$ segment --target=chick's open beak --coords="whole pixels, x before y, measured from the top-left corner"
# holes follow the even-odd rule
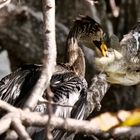
[[[105,43],[103,42],[102,41],[100,48],[102,54],[105,58],[107,55],[107,47]]]

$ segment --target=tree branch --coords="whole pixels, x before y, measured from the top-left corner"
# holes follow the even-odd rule
[[[56,63],[56,50],[55,33],[55,1],[53,0],[49,0],[45,2],[45,0],[43,0],[43,10],[44,28],[44,56],[43,63],[44,69],[43,67],[42,73],[36,85],[33,90],[31,95],[25,105],[25,107],[27,107],[33,110],[37,103],[39,98],[43,95],[44,91],[49,85],[50,80],[52,75],[53,74]]]
[[[9,120],[11,120],[10,119],[16,123],[21,127],[20,125],[32,126],[45,127],[47,125],[49,117],[47,116],[49,115],[42,115],[41,113],[18,109],[14,107],[5,102],[0,100],[0,108],[4,108],[6,105],[6,110],[9,112],[14,108],[15,112],[9,113],[6,115]],[[56,128],[63,129],[71,131],[79,132],[83,132],[89,134],[97,134],[101,133],[98,129],[93,126],[89,121],[85,121],[72,119],[69,118],[65,119],[58,117],[52,116],[50,120],[50,123],[51,127]],[[7,131],[10,126],[9,124],[6,130],[4,127],[3,131],[1,128],[1,134]],[[19,121],[15,121],[15,118],[21,120]],[[17,133],[18,134],[20,133],[16,131],[18,130],[14,128]],[[25,135],[21,137],[28,137]],[[10,121],[8,122],[10,123]],[[23,134],[25,134],[24,132]]]
[[[0,0],[0,9],[7,5],[12,1],[10,0]]]

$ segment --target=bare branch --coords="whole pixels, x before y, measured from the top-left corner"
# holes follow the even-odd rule
[[[27,107],[33,110],[37,103],[39,98],[43,95],[44,91],[49,85],[50,80],[52,75],[54,71],[54,68],[56,64],[56,50],[55,33],[55,1],[53,0],[48,0],[47,3],[43,3],[43,10],[44,28],[44,55],[43,64],[44,68],[43,68],[41,76],[32,92],[32,93],[27,102],[25,105],[25,107]]]
[[[7,5],[12,1],[10,0],[0,0],[0,9]]]
[[[10,128],[11,122],[11,118],[7,117],[7,115],[5,115],[5,116],[1,118],[0,123],[2,127],[0,127],[0,136],[2,134]]]
[[[111,0],[109,1],[112,11],[112,13],[114,17],[118,17],[119,15],[119,9],[116,5],[115,0]]]
[[[50,123],[51,127],[63,129],[71,131],[82,132],[89,134],[97,134],[101,133],[98,129],[93,126],[89,121],[85,121],[72,119],[69,118],[65,119],[58,117],[52,116],[50,120]],[[14,115],[11,115],[11,113],[8,114],[7,113],[7,118],[9,114],[9,118],[13,120],[14,118],[21,120],[22,124],[26,124],[26,126],[32,126],[45,127],[47,125],[49,117],[47,116],[49,115],[43,115],[37,112],[31,112],[26,110],[22,110],[15,108],[15,112],[16,113],[12,113]],[[5,102],[0,100],[0,108],[3,108],[3,106],[7,106],[7,110],[10,112],[11,108],[14,108],[14,107]],[[20,133],[14,128],[18,134]]]
[[[13,118],[12,125],[17,133],[19,135],[20,139],[25,140],[31,140],[30,136],[29,135],[26,130],[25,126],[23,125],[22,124],[21,120],[19,118],[15,118],[14,120]]]
[[[51,105],[53,94],[50,89],[49,89],[47,93],[48,93],[48,101],[47,105],[48,109],[48,116],[49,116],[48,120],[48,124],[46,126],[46,140],[53,140],[53,137],[51,133],[50,126],[50,122],[53,112],[52,103]]]
[[[92,134],[98,136],[109,137],[107,138],[114,137],[114,138],[118,137],[118,140],[122,135],[125,137],[128,137],[128,132],[129,134],[129,136],[139,136],[139,131],[139,127],[123,127],[114,129],[106,133],[105,134],[93,125],[92,122],[79,120],[71,119],[64,119],[53,116],[52,116],[50,121],[50,125],[54,128],[58,128],[63,129],[70,131],[80,132],[88,134]],[[3,117],[0,123],[2,127],[0,127],[0,134],[1,134],[10,128],[11,120],[16,119],[14,118],[18,119],[21,125],[32,126],[44,127],[47,125],[49,117],[47,116],[49,115],[43,115],[39,113],[35,112],[28,112],[25,110],[23,110],[23,111],[12,106],[5,102],[0,100],[0,108],[4,109],[4,107],[6,107],[6,111],[10,112],[11,110],[15,110],[15,112],[9,113]],[[9,122],[6,122],[6,126],[3,126],[3,125],[6,119]],[[19,132],[14,128],[12,129],[15,129],[18,135],[19,135]],[[17,121],[14,122],[17,123]],[[20,126],[23,127],[25,126]],[[21,134],[23,135],[23,133]],[[23,137],[25,136],[21,136]],[[125,133],[125,136],[124,135]]]
[[[87,9],[89,16],[90,16],[94,19],[99,23],[101,23],[101,19],[99,18],[99,14],[95,6],[95,1],[89,0],[85,0],[85,3],[87,7]]]
[[[18,133],[17,135],[16,131],[12,130],[8,130],[6,134],[5,140],[17,140],[18,138]]]

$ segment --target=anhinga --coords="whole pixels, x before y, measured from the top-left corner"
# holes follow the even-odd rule
[[[94,47],[98,55],[105,56],[106,54],[107,48],[103,41],[103,37],[104,33],[100,25],[90,17],[86,16],[80,18],[75,21],[73,26],[71,29],[67,39],[67,62],[56,66],[56,70],[51,79],[50,84],[51,91],[54,93],[53,102],[62,104],[67,105],[74,106],[73,108],[69,107],[65,107],[53,105],[53,113],[58,116],[66,118],[69,117],[79,119],[84,119],[85,105],[87,101],[86,97],[87,93],[86,91],[87,87],[87,83],[84,78],[85,72],[85,62],[84,55],[81,49],[78,45],[78,42],[83,42],[91,45],[88,47]],[[0,99],[5,101],[15,106],[22,108],[24,104],[29,96],[39,77],[41,73],[42,67],[41,65],[26,65],[21,67],[14,72],[10,74],[3,78],[0,82]],[[40,112],[47,113],[47,106],[44,107],[41,103],[36,106],[35,110]],[[54,139],[60,139],[64,133],[58,130],[53,130]],[[43,97],[47,99],[47,95],[45,92]]]
[[[96,61],[96,65],[98,68],[100,70],[106,73],[108,82],[112,83],[113,84],[118,84],[128,86],[135,85],[139,83],[140,83],[140,22],[138,22],[130,31],[128,34],[124,35],[123,39],[119,42],[121,43],[113,42],[119,45],[115,45],[115,47],[108,49],[107,56],[108,57],[97,58]],[[112,46],[114,45],[113,43]]]

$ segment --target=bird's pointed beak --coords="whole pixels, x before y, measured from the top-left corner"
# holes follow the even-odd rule
[[[102,54],[105,58],[107,55],[107,47],[105,43],[103,42],[102,41],[100,48]]]

